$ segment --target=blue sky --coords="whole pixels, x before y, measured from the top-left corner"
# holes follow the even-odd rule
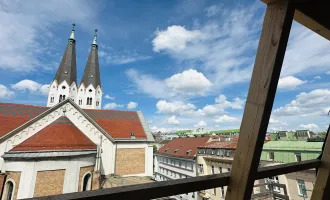
[[[217,129],[238,128],[240,124],[265,11],[265,5],[258,1],[239,0],[233,1],[174,0],[162,1],[93,1],[75,0],[43,1],[39,0],[23,1],[0,0],[0,45],[0,70],[2,75],[0,81],[0,101],[36,105],[46,105],[47,87],[54,77],[67,43],[72,23],[76,23],[76,38],[78,78],[79,84],[86,63],[95,27],[99,30],[98,37],[102,87],[104,94],[103,109],[142,110],[153,131],[165,131],[203,127],[207,129]],[[293,22],[291,34],[269,126],[269,131],[276,130],[311,129],[317,131],[325,130],[329,120],[327,113],[329,109],[330,95],[329,81],[330,75],[330,49],[329,42],[298,24]]]

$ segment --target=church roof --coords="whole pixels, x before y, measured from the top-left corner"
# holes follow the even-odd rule
[[[92,44],[90,52],[85,68],[83,76],[81,82],[82,85],[83,83],[85,87],[88,87],[90,84],[94,86],[95,90],[99,85],[101,88],[100,72],[98,58],[98,46],[96,42],[97,41],[97,37],[96,32],[95,32],[93,44]]]
[[[51,150],[79,150],[92,149],[96,149],[96,145],[75,126],[67,117],[64,116],[59,118],[55,121],[38,132],[9,151],[30,151]]]
[[[4,103],[0,103],[0,137],[20,126],[24,124],[26,122],[32,119],[48,109],[50,108],[45,107],[37,106],[18,104]]]
[[[77,83],[77,79],[76,62],[76,51],[75,47],[74,30],[74,25],[72,31],[72,32],[65,51],[63,56],[59,67],[55,76],[54,80],[56,80],[58,84],[63,83],[61,82],[66,81],[70,86],[73,82]]]
[[[83,111],[103,129],[110,136],[115,139],[131,139],[131,133],[134,133],[135,139],[147,139],[147,134],[144,129],[141,121],[139,117],[137,112],[131,111],[107,110],[101,110],[83,109]],[[47,110],[52,108],[46,107],[18,104],[4,103],[0,103],[0,137],[1,137],[10,132],[34,118]],[[70,126],[61,126],[62,131],[71,130]]]

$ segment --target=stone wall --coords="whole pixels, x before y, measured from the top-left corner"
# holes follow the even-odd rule
[[[3,174],[0,174],[0,198],[2,195],[2,193],[5,182],[6,176],[3,172]]]
[[[45,196],[51,195],[62,194],[63,192],[63,186],[64,182],[65,170],[54,170],[50,171],[38,171],[37,174],[35,186],[34,197]]]
[[[118,148],[116,152],[115,173],[117,175],[123,175],[138,174],[145,173],[145,148]]]

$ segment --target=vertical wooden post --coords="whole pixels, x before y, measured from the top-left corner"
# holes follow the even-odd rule
[[[243,200],[250,199],[260,159],[263,144],[268,125],[282,65],[289,36],[294,13],[294,8],[288,0],[279,0],[267,5],[266,11],[258,49],[249,90],[240,130],[240,135],[232,167],[232,171],[226,196],[226,200]]]
[[[327,132],[326,142],[325,140],[325,142],[321,159],[321,165],[319,169],[318,170],[317,176],[313,191],[312,193],[311,200],[329,200],[330,198],[330,136],[329,138],[330,130],[330,125]]]

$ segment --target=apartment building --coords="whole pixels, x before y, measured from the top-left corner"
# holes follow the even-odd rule
[[[162,181],[192,177],[194,177],[197,175],[196,164],[196,159],[197,147],[216,140],[220,140],[219,137],[199,137],[197,138],[180,138],[174,139],[159,149],[155,155],[155,177],[156,181]],[[183,194],[171,197],[173,198],[182,200],[197,200],[197,192],[193,192],[191,193]]]

